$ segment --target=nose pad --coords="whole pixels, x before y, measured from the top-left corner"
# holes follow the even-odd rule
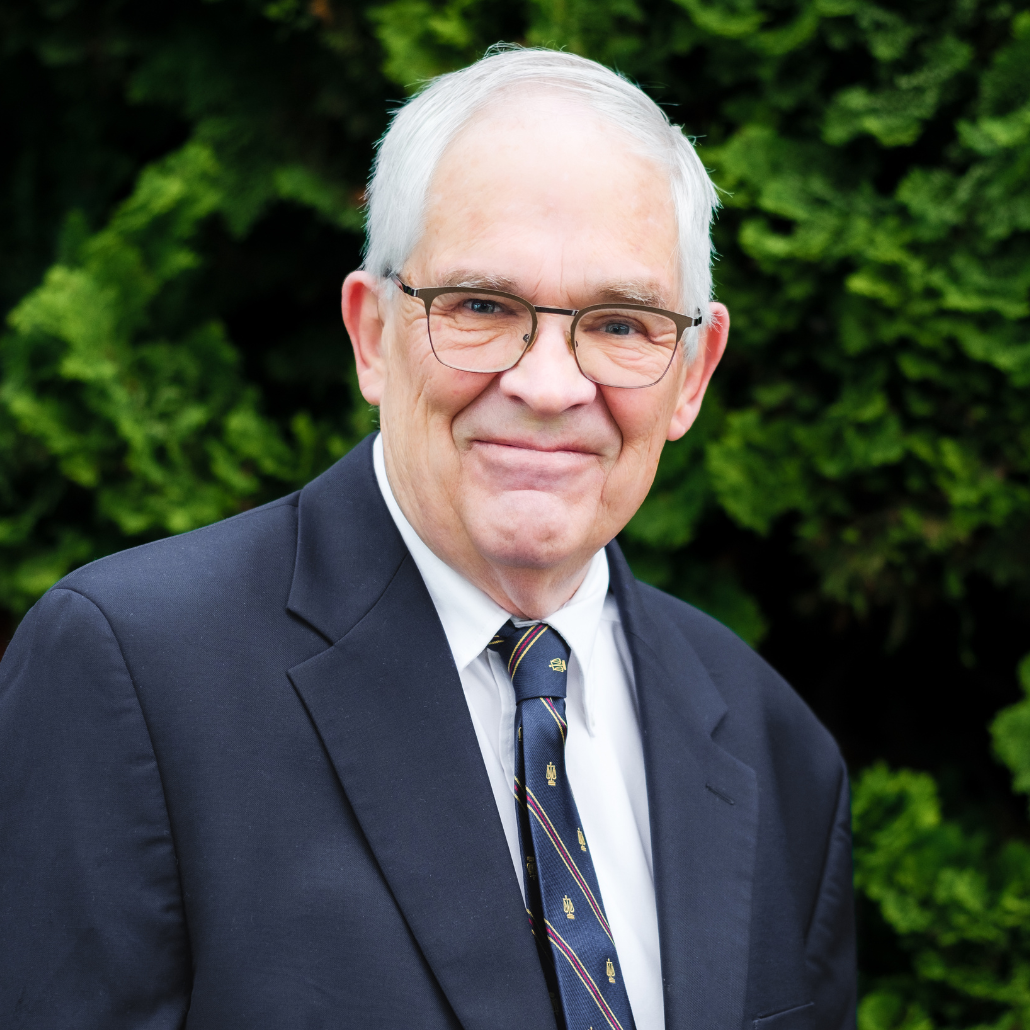
[[[531,334],[524,334],[522,339],[526,346],[523,354],[527,353],[539,339],[540,333],[539,326],[536,331]],[[576,348],[573,340],[571,327],[563,333],[566,345],[571,355],[576,359]]]

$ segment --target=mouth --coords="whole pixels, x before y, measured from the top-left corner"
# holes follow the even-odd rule
[[[559,455],[563,454],[593,456],[599,456],[599,452],[587,444],[571,441],[544,441],[519,437],[500,437],[488,438],[473,438],[470,442],[472,447],[507,449],[513,451],[520,451],[543,455]]]
[[[498,487],[504,490],[542,490],[551,491],[569,485],[570,481],[597,468],[601,456],[587,445],[571,441],[541,441],[510,438],[473,439],[470,443],[469,453],[476,465]]]

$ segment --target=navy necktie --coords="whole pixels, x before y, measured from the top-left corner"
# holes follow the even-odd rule
[[[564,750],[567,727],[565,708],[567,667],[570,651],[562,637],[543,622],[517,629],[509,620],[488,646],[502,656],[511,678],[517,702],[515,722],[515,790],[526,887],[527,910],[556,1012],[568,1030],[633,1030],[631,1010],[588,846],[565,769]]]

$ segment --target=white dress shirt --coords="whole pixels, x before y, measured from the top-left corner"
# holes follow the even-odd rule
[[[620,962],[637,1030],[661,1030],[665,1023],[645,774],[632,665],[617,606],[609,592],[609,571],[604,549],[594,555],[582,585],[565,605],[545,620],[570,646],[566,708],[568,727],[565,755],[567,774],[579,811]],[[437,611],[456,664],[519,884],[525,894],[514,792],[514,692],[502,659],[486,645],[511,615],[444,562],[418,536],[398,506],[387,477],[381,435],[374,442],[374,467],[380,490],[395,523],[420,572]]]

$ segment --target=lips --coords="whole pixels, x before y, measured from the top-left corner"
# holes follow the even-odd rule
[[[539,454],[559,454],[564,453],[582,455],[594,455],[598,453],[588,446],[572,442],[544,442],[531,440],[506,438],[488,439],[475,439],[471,441],[473,446],[479,445],[488,447],[507,448],[514,450],[527,451]]]
[[[475,440],[470,449],[471,456],[482,472],[498,488],[504,490],[559,490],[581,475],[595,471],[600,457],[595,453],[579,448],[573,449],[568,445],[558,447],[552,444],[527,446],[521,443]]]

